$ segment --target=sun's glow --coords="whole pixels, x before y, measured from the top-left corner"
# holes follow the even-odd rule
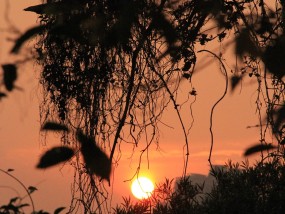
[[[135,179],[132,184],[131,189],[134,196],[139,199],[146,199],[151,196],[152,191],[153,193],[154,187],[153,182],[149,179],[145,177],[140,177],[136,179]]]

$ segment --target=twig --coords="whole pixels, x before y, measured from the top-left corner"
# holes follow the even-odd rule
[[[214,169],[212,165],[211,158],[213,149],[214,141],[214,136],[212,128],[213,126],[213,116],[215,108],[224,98],[227,93],[228,87],[228,76],[227,71],[220,57],[219,57],[214,53],[208,50],[201,50],[197,52],[199,53],[203,52],[207,52],[211,54],[218,59],[221,64],[222,67],[224,71],[226,80],[226,84],[225,89],[223,94],[215,103],[212,107],[211,109],[210,118],[210,126],[209,128],[211,136],[211,145],[209,154],[208,161],[213,172],[215,175]]]

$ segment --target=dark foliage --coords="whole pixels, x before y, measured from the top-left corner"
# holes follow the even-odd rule
[[[42,126],[41,130],[50,131],[67,131],[65,132],[69,131],[68,127],[67,126],[63,124],[59,124],[54,122],[47,122]]]
[[[36,26],[34,27],[29,29],[22,35],[16,41],[13,48],[12,47],[11,53],[16,54],[18,54],[19,50],[20,50],[24,43],[30,40],[34,37],[40,34],[45,30],[45,26]]]
[[[77,130],[77,138],[81,145],[81,149],[80,150],[83,156],[88,173],[97,175],[98,176],[103,179],[106,179],[110,184],[111,163],[111,162],[108,156],[101,150],[93,139],[93,138],[87,136],[83,134],[81,130]]]
[[[8,91],[12,91],[14,88],[14,84],[17,79],[17,68],[15,64],[4,64],[3,66],[2,64],[3,74],[3,78],[4,84],[6,88]],[[4,95],[5,97],[5,94],[1,94]]]
[[[277,160],[272,160],[265,163],[260,162],[253,167],[246,166],[241,169],[236,166],[230,164],[226,171],[218,171],[216,174],[217,183],[214,187],[212,191],[203,203],[205,211],[205,213],[227,213],[229,212],[238,214],[247,213],[275,213],[273,214],[283,213],[285,207],[283,202],[285,199],[285,179],[285,167],[284,163]]]
[[[36,211],[34,205],[34,203],[32,197],[32,193],[36,191],[37,189],[36,187],[32,186],[26,187],[18,178],[11,174],[14,170],[15,169],[10,169],[6,170],[0,169],[0,173],[1,172],[7,175],[13,180],[17,183],[26,191],[27,195],[22,196],[21,197],[17,191],[17,197],[15,197],[11,198],[7,204],[0,205],[0,213],[3,214],[23,214],[27,213],[36,214],[50,214],[47,212],[42,210]],[[54,212],[54,214],[58,214],[66,208],[64,207],[58,207]],[[31,204],[27,203],[25,203],[25,198],[29,198]],[[30,207],[32,210],[31,212],[27,212],[27,211]],[[5,195],[0,195],[3,196]]]
[[[276,147],[270,144],[259,144],[255,145],[249,148],[245,151],[244,156],[248,156],[256,153],[260,153],[264,151],[268,151],[274,149],[276,149]]]
[[[113,208],[114,213],[119,214],[146,214],[150,213],[150,201],[146,200],[143,200],[138,202],[134,204],[132,202],[130,198],[123,197],[123,202],[121,206],[117,205],[116,208]]]
[[[74,150],[68,147],[61,146],[59,147],[55,147],[49,150],[43,155],[42,156],[37,166],[37,168],[44,169],[58,164],[62,162],[68,161],[74,154]]]
[[[21,209],[30,205],[25,203],[24,204],[20,203],[19,205],[18,202],[20,200],[22,200],[20,198],[16,197],[15,198],[11,198],[11,199],[7,205],[2,205],[0,208],[0,213],[6,214],[7,213],[13,213],[18,214],[23,213]]]
[[[265,63],[265,64],[271,73],[281,80],[285,74],[285,65],[283,56],[285,55],[285,36],[283,35],[282,35],[277,38],[277,39],[272,41],[273,44],[270,44],[266,49],[264,53],[263,59]]]
[[[231,213],[236,214],[253,213],[251,214],[269,213],[278,214],[283,213],[285,207],[284,203],[285,197],[285,163],[277,159],[274,159],[267,162],[260,162],[251,167],[246,164],[242,165],[229,163],[226,168],[216,170],[212,176],[215,176],[216,180],[210,193],[203,192],[203,186],[198,185],[191,182],[190,178],[178,180],[175,186],[168,180],[156,188],[152,197],[146,201],[142,201],[142,203],[133,205],[129,200],[124,200],[123,204],[115,209],[116,213],[135,214],[134,207],[141,206],[135,210],[142,210],[147,203],[149,208],[140,213],[169,214],[178,213],[193,214],[214,214],[218,213],[223,214]]]
[[[172,183],[168,180],[163,184],[158,186],[154,193],[153,198],[155,205],[153,209],[153,214],[172,213],[200,213],[201,210],[200,205],[201,197],[203,193],[203,185],[194,184],[191,180],[189,175],[189,177],[182,178],[177,180],[173,188]]]

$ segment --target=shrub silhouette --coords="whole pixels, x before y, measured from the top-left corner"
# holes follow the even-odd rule
[[[254,166],[250,166],[245,162],[240,165],[229,162],[225,168],[217,169],[211,173],[216,179],[210,192],[206,193],[203,188],[203,185],[194,184],[191,180],[191,176],[177,180],[176,184],[173,186],[173,180],[167,180],[163,183],[158,185],[150,199],[132,204],[130,200],[125,199],[123,204],[114,209],[115,213],[130,214],[140,210],[144,211],[139,213],[168,214],[176,213],[195,214],[226,214],[230,213],[237,214],[251,213],[255,214],[268,213],[278,214],[283,213],[285,207],[284,203],[285,197],[285,167],[284,162],[280,159],[274,158],[265,162],[257,162]]]

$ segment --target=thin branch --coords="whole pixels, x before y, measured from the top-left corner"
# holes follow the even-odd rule
[[[223,69],[225,75],[226,81],[225,89],[223,94],[215,103],[212,107],[211,109],[210,118],[210,127],[209,127],[211,138],[211,143],[210,150],[209,154],[208,161],[213,172],[214,173],[215,173],[212,164],[211,160],[213,148],[214,142],[214,136],[212,128],[213,128],[213,117],[214,111],[216,107],[224,98],[227,93],[228,87],[228,76],[227,71],[220,57],[219,57],[214,53],[208,50],[201,50],[197,52],[199,53],[203,52],[207,52],[211,54],[218,59]]]
[[[183,176],[186,176],[187,168],[188,168],[189,150],[189,144],[187,134],[186,127],[185,129],[184,123],[182,119],[181,115],[178,109],[178,106],[172,92],[170,90],[162,75],[159,73],[157,73],[157,74],[163,83],[164,85],[164,87],[168,93],[172,102],[174,106],[174,108],[179,119],[183,132],[183,133],[185,140],[186,152],[185,157],[186,155],[186,160],[184,162],[184,171]]]

